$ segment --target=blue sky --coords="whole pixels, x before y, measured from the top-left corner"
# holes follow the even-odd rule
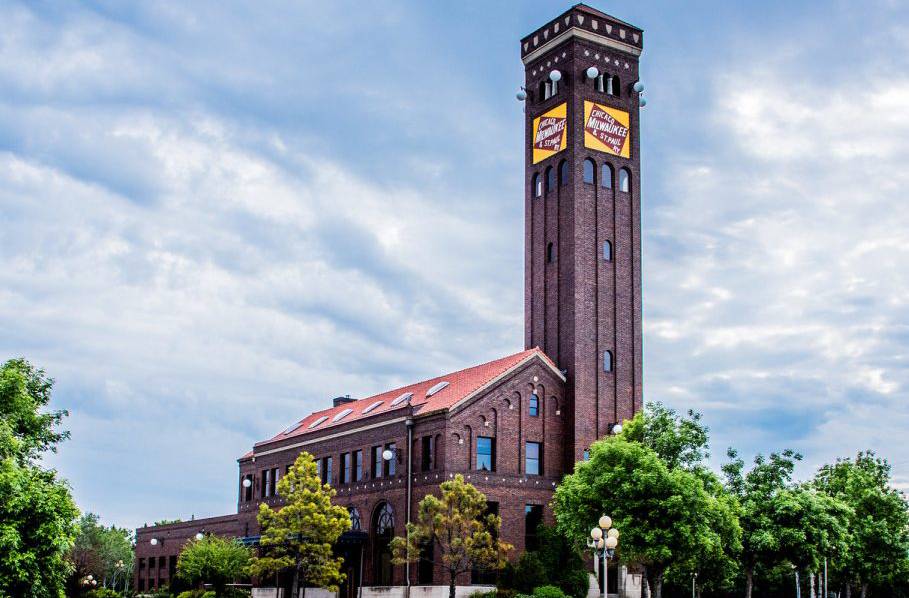
[[[56,378],[56,406],[69,409],[72,437],[50,461],[70,480],[79,506],[127,527],[162,518],[218,515],[235,510],[237,456],[340,393],[358,397],[519,350],[523,341],[522,106],[513,98],[522,78],[518,39],[569,6],[570,2],[21,3],[0,1],[0,307],[0,358],[24,355]],[[802,476],[826,461],[870,447],[892,460],[898,485],[909,489],[909,402],[909,6],[903,2],[853,3],[608,2],[592,5],[645,29],[642,75],[649,103],[642,118],[645,398],[702,411],[711,429],[715,464],[731,444],[747,455],[790,447],[806,453]]]

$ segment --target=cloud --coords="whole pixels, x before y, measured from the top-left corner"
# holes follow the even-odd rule
[[[79,504],[123,526],[162,518],[222,514],[235,509],[236,456],[339,393],[360,396],[504,354],[522,346],[522,114],[512,95],[520,80],[515,41],[554,9],[549,5],[447,6],[445,15],[421,4],[302,3],[271,11],[224,3],[54,6],[7,3],[0,13],[0,233],[0,355],[25,355],[57,378],[56,404],[70,409],[73,437],[51,461],[72,483]],[[801,32],[820,17],[786,10],[786,26],[757,27],[781,16],[764,6],[743,30],[721,9],[709,19],[687,7],[640,7],[627,17],[648,27],[648,99],[644,125],[645,390],[647,398],[702,410],[713,430],[715,455],[733,443],[746,453],[794,447],[808,455],[807,467],[869,447],[894,459],[899,484],[909,483],[901,433],[906,427],[907,281],[907,122],[906,35],[884,4],[865,15],[877,33],[844,58],[837,25],[853,21],[849,6],[823,13],[830,30]]]
[[[909,79],[891,74],[900,56],[876,55],[865,64],[814,77],[804,55],[789,48],[776,54],[764,51],[713,77],[707,109],[710,142],[704,150],[674,154],[660,192],[667,200],[650,217],[645,235],[647,266],[645,284],[648,396],[704,410],[714,430],[714,452],[721,455],[725,446],[738,445],[753,453],[793,447],[806,453],[805,475],[820,463],[870,447],[898,462],[897,477],[904,483],[906,467],[903,435],[909,416],[906,338],[909,243],[909,176],[905,167],[909,156]]]

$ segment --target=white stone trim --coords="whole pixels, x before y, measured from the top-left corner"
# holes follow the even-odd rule
[[[570,38],[575,36],[585,40],[597,43],[613,49],[620,50],[631,54],[636,57],[641,55],[642,50],[636,46],[615,40],[611,38],[585,30],[572,27],[528,54],[522,60],[523,64],[527,65],[541,56],[557,45]]]

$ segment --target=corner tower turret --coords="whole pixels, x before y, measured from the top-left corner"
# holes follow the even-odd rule
[[[567,373],[570,423],[566,462],[578,461],[593,441],[608,434],[613,425],[632,417],[642,405],[642,367],[639,94],[635,89],[643,40],[642,30],[580,3],[521,40],[521,55],[525,68],[525,165],[525,346],[539,346]]]

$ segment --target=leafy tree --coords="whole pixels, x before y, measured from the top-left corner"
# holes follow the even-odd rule
[[[625,425],[621,436],[628,441],[635,442],[652,449],[671,472],[675,470],[690,472],[701,478],[705,489],[712,498],[711,502],[716,508],[703,515],[713,517],[711,526],[715,533],[709,542],[705,542],[687,553],[666,572],[673,582],[687,586],[693,574],[697,573],[700,586],[711,590],[728,589],[733,580],[740,546],[739,529],[737,525],[738,505],[707,466],[705,462],[709,455],[709,432],[700,414],[690,409],[684,416],[659,402],[647,403],[644,409]]]
[[[238,541],[226,539],[212,535],[208,535],[199,540],[191,540],[184,548],[179,556],[177,564],[177,573],[180,578],[193,585],[209,583],[218,598],[224,596],[226,586],[242,576],[248,567],[252,554],[250,549],[242,545]]]
[[[705,488],[703,474],[680,469],[670,469],[654,450],[638,442],[629,442],[623,434],[593,443],[589,460],[576,465],[574,473],[567,476],[557,488],[553,504],[559,531],[580,544],[585,542],[590,529],[602,514],[610,514],[620,533],[619,551],[623,560],[644,565],[653,598],[661,598],[663,577],[669,567],[680,563],[689,555],[707,545],[719,546],[725,541],[737,542],[737,523],[732,512]],[[733,530],[730,538],[722,538],[722,529]],[[722,521],[721,529],[713,529],[717,521]]]
[[[420,502],[416,521],[407,525],[407,538],[397,537],[392,540],[391,547],[396,565],[420,560],[422,546],[433,544],[433,562],[449,572],[449,597],[454,598],[456,579],[459,574],[470,572],[474,568],[489,570],[501,569],[506,564],[506,554],[514,547],[498,539],[501,520],[497,515],[486,514],[487,504],[485,496],[459,474],[440,485],[441,497],[429,494]]]
[[[820,570],[825,555],[838,555],[847,551],[846,538],[849,509],[840,501],[810,488],[800,486],[783,490],[769,506],[770,516],[778,528],[779,546],[781,560],[790,564],[800,571],[806,571],[812,576]]]
[[[705,536],[705,541],[667,570],[667,578],[677,586],[687,589],[695,575],[699,593],[706,590],[710,594],[724,594],[731,590],[739,570],[738,561],[741,551],[742,530],[739,524],[740,506],[736,498],[727,492],[717,477],[704,471],[703,478],[706,492],[713,498],[713,507],[703,514],[709,527],[714,533]]]
[[[836,555],[834,563],[845,579],[846,584],[858,583],[863,598],[871,585],[888,587],[899,585],[909,569],[909,507],[903,494],[890,486],[891,468],[886,460],[876,457],[873,452],[861,452],[853,459],[839,459],[835,464],[822,466],[811,484],[820,491],[845,503],[851,509],[845,525],[850,533],[849,548]]]
[[[645,404],[644,410],[640,412],[623,426],[622,437],[629,441],[639,443],[653,450],[664,462],[669,469],[679,469],[696,470],[703,469],[703,463],[709,457],[708,446],[709,437],[707,428],[701,421],[702,415],[691,410],[683,418],[674,410],[665,406],[660,401]]]
[[[65,411],[42,412],[42,409],[50,403],[53,380],[48,378],[44,370],[36,368],[23,358],[7,360],[0,369],[0,458],[13,457],[21,467],[34,463],[42,453],[47,451],[56,452],[58,443],[70,437],[68,432],[55,429],[69,413]]]
[[[342,559],[333,555],[332,546],[344,531],[350,529],[350,518],[346,509],[330,502],[336,493],[329,485],[321,483],[315,462],[311,454],[303,451],[288,472],[278,483],[277,490],[286,503],[278,511],[262,503],[257,518],[262,529],[260,545],[264,555],[252,558],[250,570],[253,575],[263,576],[289,570],[293,575],[292,596],[298,596],[301,581],[336,591],[345,576],[341,571]]]
[[[723,466],[727,490],[737,498],[740,506],[739,520],[742,531],[742,542],[741,563],[745,574],[746,588],[745,592],[746,598],[752,598],[755,570],[759,563],[772,568],[782,557],[780,545],[780,527],[772,515],[780,510],[776,506],[782,493],[790,487],[795,461],[801,460],[802,456],[788,449],[780,453],[772,453],[768,459],[758,454],[750,471],[744,473],[744,462],[731,447],[727,454],[731,461]]]
[[[0,597],[32,598],[62,596],[70,566],[66,558],[75,534],[74,521],[78,513],[67,485],[58,479],[55,471],[41,469],[37,463],[42,452],[56,449],[56,444],[69,435],[54,428],[64,417],[64,412],[44,413],[40,410],[48,404],[53,382],[23,359],[13,359],[0,366],[0,498]]]
[[[130,579],[134,559],[132,531],[114,526],[107,527],[99,523],[99,517],[91,512],[82,515],[77,524],[77,534],[69,558],[73,566],[69,586],[71,594],[81,589],[80,581],[90,574],[101,583],[103,587],[126,587]]]

